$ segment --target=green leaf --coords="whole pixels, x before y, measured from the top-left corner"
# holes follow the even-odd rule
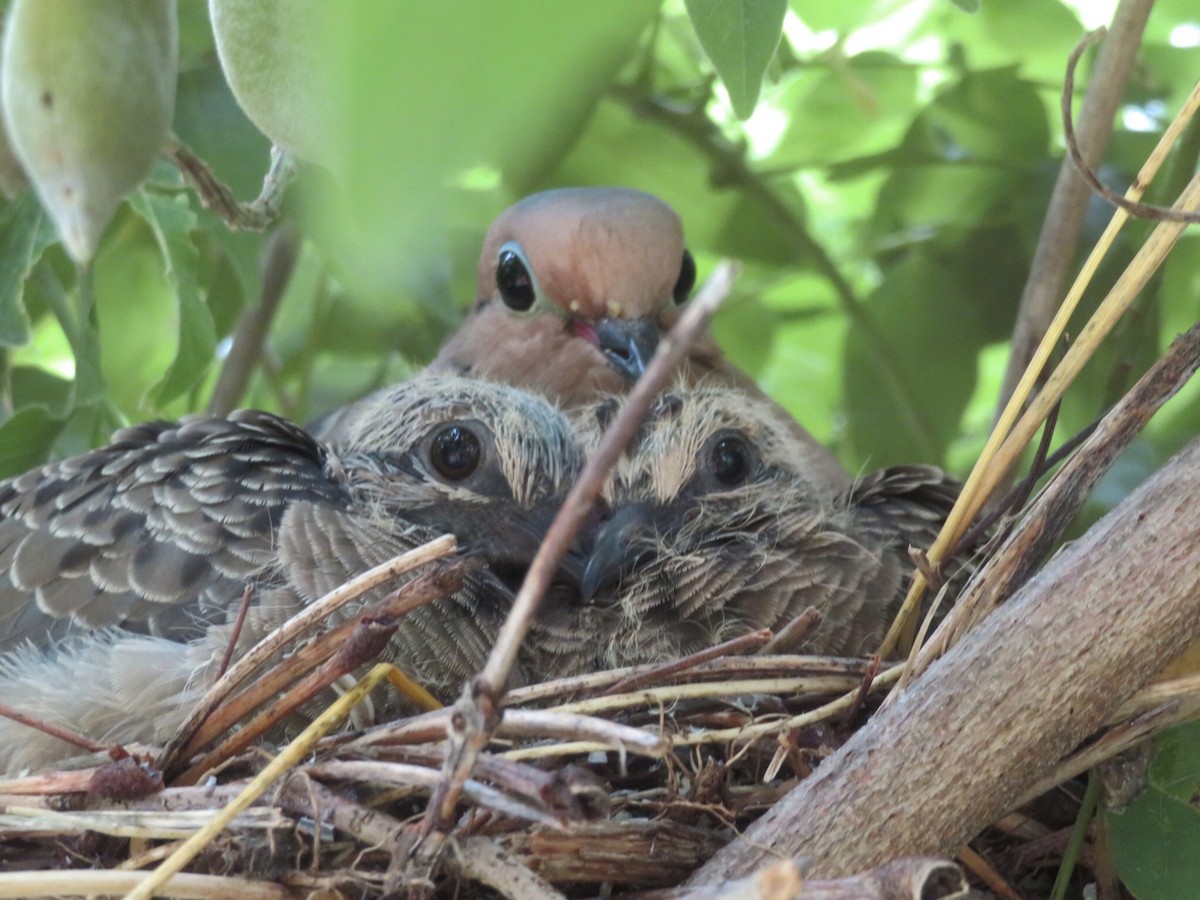
[[[946,140],[954,142],[943,150],[949,158],[963,153],[969,158],[1002,161],[1011,164],[1031,163],[1044,159],[1049,143],[1049,127],[1046,109],[1033,84],[1008,67],[991,71],[968,73],[955,85],[940,95],[929,107],[930,125]]]
[[[0,346],[17,346],[27,343],[30,338],[29,321],[22,302],[25,281],[43,251],[57,240],[55,229],[31,191],[25,191],[11,202],[0,214]]]
[[[767,162],[773,168],[813,165],[826,167],[829,163],[886,151],[897,144],[916,115],[919,68],[886,53],[869,52],[825,66],[815,65],[798,71],[780,92],[780,101],[790,109],[790,123],[778,147]]]
[[[184,202],[139,189],[130,199],[132,209],[151,227],[165,262],[167,275],[175,291],[179,317],[177,353],[167,372],[152,389],[151,398],[154,404],[160,406],[176,398],[196,384],[214,359],[216,343],[216,331],[212,316],[202,297],[198,279],[198,255],[189,233],[196,225],[196,216]]]
[[[974,13],[978,12],[981,6],[981,0],[950,0],[955,6],[967,13]]]
[[[1032,81],[1053,86],[1053,102],[1056,107],[1066,59],[1084,30],[1075,14],[1060,0],[991,0],[980,4],[979,15],[965,15],[947,3],[931,4],[931,14],[927,22],[926,36],[935,35],[942,46],[952,46],[971,69],[976,70],[1016,64],[1024,77]]]
[[[72,394],[72,381],[37,366],[15,365],[11,373],[11,387],[14,405],[18,408],[29,406],[41,406],[57,417],[64,416],[69,407]]]
[[[786,0],[686,0],[687,11],[701,44],[727,89],[735,112],[743,120],[753,113],[761,88],[763,76],[779,42],[787,6]]]
[[[780,222],[780,217],[757,198],[743,194],[726,214],[721,230],[717,235],[712,248],[715,253],[747,261],[760,261],[782,266],[794,266],[805,262],[800,251],[800,243]],[[796,215],[799,228],[804,228],[802,198],[790,198],[800,210]]]
[[[928,252],[914,252],[893,270],[865,304],[875,326],[869,334],[859,327],[849,330],[843,368],[849,436],[856,456],[852,470],[860,463],[875,468],[901,463],[922,462],[941,465],[947,448],[957,434],[961,415],[970,399],[976,377],[976,355],[984,340],[980,319],[974,309],[963,302],[963,286],[952,269]]]
[[[15,413],[0,429],[0,478],[6,478],[22,473],[44,461],[53,443],[65,425],[64,421],[52,415],[44,406],[29,406]]]
[[[1123,812],[1105,811],[1105,819],[1112,841],[1114,863],[1121,878],[1132,893],[1143,900],[1192,896],[1200,879],[1200,856],[1195,852],[1200,843],[1200,812],[1197,808],[1196,792],[1200,785],[1200,723],[1192,722],[1173,729],[1156,738],[1156,756],[1150,768],[1147,787]]]

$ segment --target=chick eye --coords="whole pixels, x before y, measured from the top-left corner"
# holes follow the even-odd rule
[[[522,312],[528,311],[535,303],[536,293],[533,278],[525,261],[515,244],[507,243],[501,247],[497,258],[496,275],[496,284],[502,300],[506,306],[515,311]]]
[[[691,253],[684,249],[679,275],[672,292],[674,301],[678,305],[684,304],[689,297],[695,284],[696,276],[696,265]]]
[[[708,467],[713,476],[720,482],[728,486],[736,486],[745,482],[750,474],[751,464],[751,451],[745,439],[737,435],[727,435],[713,443],[709,452]]]
[[[472,432],[462,425],[451,425],[438,432],[434,437],[430,447],[430,460],[435,469],[445,478],[456,481],[465,479],[473,473],[479,464],[481,453],[481,445],[479,439]]]

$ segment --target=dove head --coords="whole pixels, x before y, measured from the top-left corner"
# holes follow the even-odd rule
[[[409,508],[440,504],[446,501],[503,502],[527,509],[550,498],[561,498],[582,463],[582,453],[568,419],[543,398],[500,383],[430,373],[376,393],[337,443],[347,458],[379,459],[394,467],[394,477],[406,485],[404,496]]]
[[[570,421],[545,399],[504,384],[437,374],[426,374],[377,393],[336,445],[336,453],[363,508],[383,517],[399,519],[432,532],[456,534],[463,550],[482,556],[513,591],[517,586],[584,460]],[[582,563],[578,554],[569,554],[561,570],[577,583]]]
[[[865,599],[891,590],[875,587],[881,543],[861,533],[846,503],[832,499],[804,466],[793,432],[776,406],[728,388],[703,382],[694,388],[680,387],[664,393],[615,470],[605,490],[612,515],[597,531],[582,582],[582,595],[615,638],[603,648],[608,664],[635,664],[677,657],[760,628],[780,629],[811,604],[823,612],[840,605],[857,610],[856,590]],[[859,648],[851,642],[859,637],[831,612],[808,644],[817,653]],[[615,404],[603,401],[579,414],[585,445],[599,436]]]
[[[642,372],[666,330],[676,321],[695,284],[696,266],[686,247],[679,216],[663,201],[636,190],[570,188],[532,195],[509,208],[491,224],[479,261],[477,301],[472,314],[439,355],[436,365],[524,386],[573,406],[603,394],[625,392]],[[720,363],[720,354],[707,336],[692,349],[693,361],[708,369]]]

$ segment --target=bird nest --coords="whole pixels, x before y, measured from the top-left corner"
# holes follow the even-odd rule
[[[81,760],[82,768],[48,770],[0,782],[0,897],[118,895],[138,890],[150,867],[180,872],[156,895],[194,897],[382,897],[397,893],[525,897],[584,896],[675,887],[836,749],[867,715],[896,676],[868,660],[773,654],[767,632],[757,632],[672,663],[591,673],[511,690],[457,801],[439,811],[455,778],[445,756],[458,709],[438,709],[358,730],[336,731],[357,706],[391,681],[413,694],[394,666],[379,663],[293,739],[269,739],[319,692],[388,643],[393,614],[445,591],[459,564],[435,559],[379,605],[350,623],[351,630],[309,641],[283,661],[291,687],[278,692],[279,647],[335,609],[323,601],[298,628],[284,625],[246,658],[276,661],[234,690],[222,677],[179,733],[165,747],[112,747]],[[917,859],[881,876],[919,886],[941,873],[937,863]],[[408,555],[419,561],[446,554],[454,543],[445,538]],[[374,583],[370,573],[338,596],[343,604]],[[231,709],[241,726],[215,735],[204,723],[229,721]],[[225,674],[244,677],[255,666],[238,663]],[[793,627],[812,627],[811,613]]]
[[[787,860],[745,881],[698,889],[682,888],[686,880],[817,769],[869,720],[904,669],[872,659],[847,659],[774,653],[782,638],[791,645],[816,623],[809,609],[776,636],[757,631],[670,663],[586,674],[508,690],[491,712],[475,684],[458,704],[367,727],[354,727],[356,714],[383,690],[398,689],[420,704],[426,696],[390,664],[371,664],[405,612],[454,590],[463,564],[452,557],[454,539],[442,538],[362,575],[284,624],[227,669],[165,746],[98,747],[77,767],[0,780],[0,897],[85,896],[256,898],[509,897],[961,897],[968,888],[957,865],[913,856],[838,881],[804,881],[802,870]],[[958,856],[978,880],[1003,897],[1009,883],[1043,896],[1080,808],[1079,791],[1042,787],[1018,811],[1004,816]],[[1061,765],[1050,787],[1130,744],[1098,741]],[[405,576],[401,587],[348,620],[346,606],[396,576]],[[314,703],[348,674],[364,672],[357,684],[329,703]],[[279,735],[299,713],[312,724],[290,740]],[[1136,716],[1164,700],[1155,694],[1120,717]],[[474,737],[479,751],[464,773],[459,765]],[[480,729],[469,720],[481,707],[486,721]]]

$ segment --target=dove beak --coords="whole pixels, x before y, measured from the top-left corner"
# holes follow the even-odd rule
[[[614,594],[624,580],[656,556],[656,530],[652,516],[653,508],[647,504],[631,504],[620,508],[599,529],[582,574],[580,593],[584,601],[591,602],[602,596]]]
[[[610,365],[630,382],[637,381],[656,350],[660,339],[660,330],[655,322],[647,318],[631,319],[605,316],[595,322],[595,333],[598,346]]]
[[[534,558],[537,553],[558,510],[560,498],[555,498],[516,515],[509,515],[490,523],[479,521],[463,531],[475,531],[478,536],[471,542],[487,562],[489,568],[515,592],[523,581]],[[569,547],[552,580],[570,585],[573,593],[581,585],[588,557],[584,549],[590,542],[595,523],[585,522],[580,534]]]

